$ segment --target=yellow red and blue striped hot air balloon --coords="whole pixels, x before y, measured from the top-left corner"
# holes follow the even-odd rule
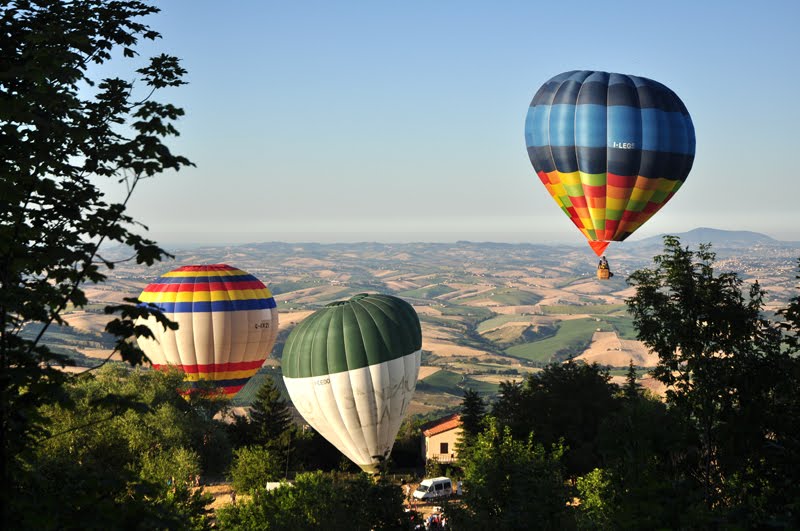
[[[278,332],[278,313],[275,301],[269,289],[253,275],[225,264],[184,266],[167,273],[145,288],[139,298],[141,302],[157,306],[165,316],[179,324],[178,331],[166,330],[152,317],[145,321],[154,335],[153,339],[139,338],[139,344],[156,369],[175,367],[183,371],[188,383],[210,380],[228,397],[235,395],[260,368],[272,350]]]
[[[585,236],[599,257],[611,242],[624,240],[666,204],[684,182],[692,167],[695,153],[695,133],[691,118],[685,106],[674,92],[662,84],[644,77],[595,71],[571,71],[557,75],[545,83],[534,96],[529,108],[525,125],[525,139],[530,160],[538,176],[558,205]]]

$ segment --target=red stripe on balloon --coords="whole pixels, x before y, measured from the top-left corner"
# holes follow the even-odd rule
[[[237,270],[237,268],[232,267],[226,264],[211,264],[209,265],[190,265],[182,266],[178,268],[173,270],[172,272],[187,272],[210,271],[228,271]]]
[[[264,359],[259,360],[240,362],[232,362],[217,364],[174,365],[168,364],[154,364],[153,368],[159,370],[168,370],[172,368],[177,368],[188,374],[203,374],[236,371],[258,369],[263,365]]]
[[[170,292],[192,292],[215,291],[243,290],[246,289],[263,289],[266,287],[261,281],[256,280],[252,281],[224,282],[195,283],[197,284],[179,283],[162,284],[156,283],[148,285],[144,291],[152,293],[155,292],[159,293]]]
[[[571,202],[575,208],[587,208],[587,202],[585,197],[581,196],[571,196],[569,197]]]
[[[606,186],[600,186],[584,185],[583,188],[585,197],[596,198],[606,198]]]
[[[633,188],[637,180],[637,176],[624,176],[618,175],[611,173],[607,173],[607,185],[622,188]]]

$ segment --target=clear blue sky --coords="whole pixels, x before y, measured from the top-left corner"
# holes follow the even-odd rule
[[[222,2],[177,0],[160,3],[163,12],[147,21],[165,37],[142,53],[166,52],[182,57],[190,85],[164,93],[161,98],[183,106],[188,114],[178,125],[182,136],[170,145],[193,160],[198,166],[142,183],[130,211],[149,227],[151,235],[163,244],[283,241],[560,241],[579,245],[584,239],[541,186],[527,158],[523,130],[528,104],[539,86],[557,73],[575,69],[593,69],[647,76],[668,85],[682,98],[693,118],[697,139],[696,163],[683,188],[634,238],[704,226],[764,232],[778,238],[800,240],[800,89],[800,2],[669,1],[475,2],[460,1],[348,2]]]

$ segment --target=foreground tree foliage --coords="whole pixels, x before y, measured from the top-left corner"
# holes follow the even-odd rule
[[[285,454],[291,433],[292,425],[292,419],[288,404],[282,397],[280,392],[271,375],[267,374],[250,408],[249,417],[240,415],[235,416],[231,425],[231,432],[238,445],[251,445],[255,444],[268,447],[274,455]]]
[[[231,485],[237,492],[252,493],[264,488],[268,482],[278,481],[284,478],[281,459],[264,446],[255,445],[239,448],[234,451],[234,456],[230,474]]]
[[[210,501],[194,488],[195,479],[201,472],[201,455],[205,450],[209,426],[203,415],[176,392],[182,380],[182,374],[132,370],[119,365],[103,367],[95,375],[85,374],[65,385],[66,405],[55,404],[43,406],[40,413],[48,422],[50,434],[40,438],[35,445],[35,459],[30,463],[23,487],[27,497],[13,501],[17,520],[11,528],[63,529],[83,526],[107,529],[204,529],[208,527],[204,506]]]
[[[736,273],[714,273],[715,256],[708,245],[701,245],[698,252],[683,248],[677,238],[665,237],[664,253],[654,258],[654,268],[636,271],[628,280],[637,293],[627,301],[640,339],[660,357],[654,376],[668,386],[667,406],[685,421],[689,436],[682,442],[686,457],[679,462],[680,471],[688,482],[694,482],[713,521],[752,528],[768,526],[796,528],[800,525],[800,440],[800,364],[796,345],[797,320],[792,318],[800,300],[796,296],[782,315],[789,318],[781,324],[767,319],[764,307],[764,293],[757,281],[747,288]]]
[[[597,441],[600,425],[605,418],[612,414],[617,406],[614,396],[618,386],[611,383],[608,371],[595,364],[590,365],[570,360],[565,363],[548,365],[539,373],[532,374],[522,383],[505,382],[501,385],[500,394],[494,405],[493,413],[501,424],[510,428],[515,437],[525,439],[529,434],[533,434],[534,440],[548,447],[563,441],[565,447],[564,460],[567,476],[574,477],[591,471],[599,460]]]
[[[375,482],[366,474],[359,474],[354,477],[346,477],[331,473],[313,472],[298,475],[295,482],[268,492],[263,488],[252,491],[252,498],[224,507],[217,512],[219,528],[235,530],[278,530],[293,531],[298,529],[311,530],[397,530],[412,529],[412,513],[405,513],[403,495],[399,486],[382,481]]]
[[[501,428],[494,418],[488,417],[486,430],[478,435],[466,457],[461,462],[464,471],[463,504],[448,506],[446,512],[454,529],[491,530],[563,529],[568,528],[571,518],[567,507],[568,491],[563,478],[561,460],[564,449],[556,444],[549,453],[541,444],[534,443],[532,436],[522,439],[515,439],[509,427]]]
[[[177,170],[191,163],[186,158],[172,153],[161,140],[178,133],[172,123],[184,114],[180,108],[152,99],[158,89],[181,85],[184,72],[175,57],[161,55],[144,62],[137,59],[136,46],[140,39],[154,40],[160,36],[138,20],[159,10],[137,1],[70,0],[19,0],[4,2],[0,10],[2,37],[0,60],[0,440],[0,520],[7,529],[21,518],[17,511],[34,479],[30,474],[39,467],[36,444],[54,433],[42,406],[60,403],[69,411],[69,395],[63,387],[70,377],[52,367],[56,364],[68,364],[66,359],[51,352],[41,342],[51,324],[64,324],[63,311],[88,303],[81,285],[102,281],[113,264],[99,253],[101,245],[114,242],[131,247],[131,260],[148,265],[168,255],[153,242],[135,233],[136,223],[125,211],[127,203],[140,181],[168,169]],[[144,328],[134,326],[135,317],[148,313],[131,303],[106,309],[119,315],[105,329],[118,337],[117,351],[123,359],[134,364],[142,363],[142,354],[128,337],[150,333]],[[94,77],[113,55],[137,64],[127,79]],[[107,202],[99,185],[104,179],[123,187],[121,202]],[[32,325],[38,325],[32,336],[24,333]],[[102,492],[104,485],[84,486]]]

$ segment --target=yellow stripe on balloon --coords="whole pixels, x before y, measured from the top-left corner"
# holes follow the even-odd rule
[[[580,185],[582,184],[580,172],[576,172],[564,173],[558,172],[562,183],[569,186]]]
[[[647,190],[639,188],[634,188],[631,193],[629,201],[648,201],[653,194],[653,190]]]
[[[246,272],[236,269],[230,270],[216,270],[194,271],[172,271],[164,274],[162,277],[205,277],[228,276],[236,276],[249,275]]]
[[[268,298],[272,297],[268,289],[248,289],[244,290],[191,291],[175,292],[143,292],[138,299],[142,302],[157,303],[192,302],[209,302],[233,300],[246,300]]]
[[[208,373],[186,373],[183,379],[186,381],[200,381],[231,380],[251,377],[260,369],[254,369],[250,370],[230,371]]]
[[[606,210],[623,211],[625,210],[625,207],[628,201],[627,199],[618,198],[614,198],[608,197],[606,200]]]

